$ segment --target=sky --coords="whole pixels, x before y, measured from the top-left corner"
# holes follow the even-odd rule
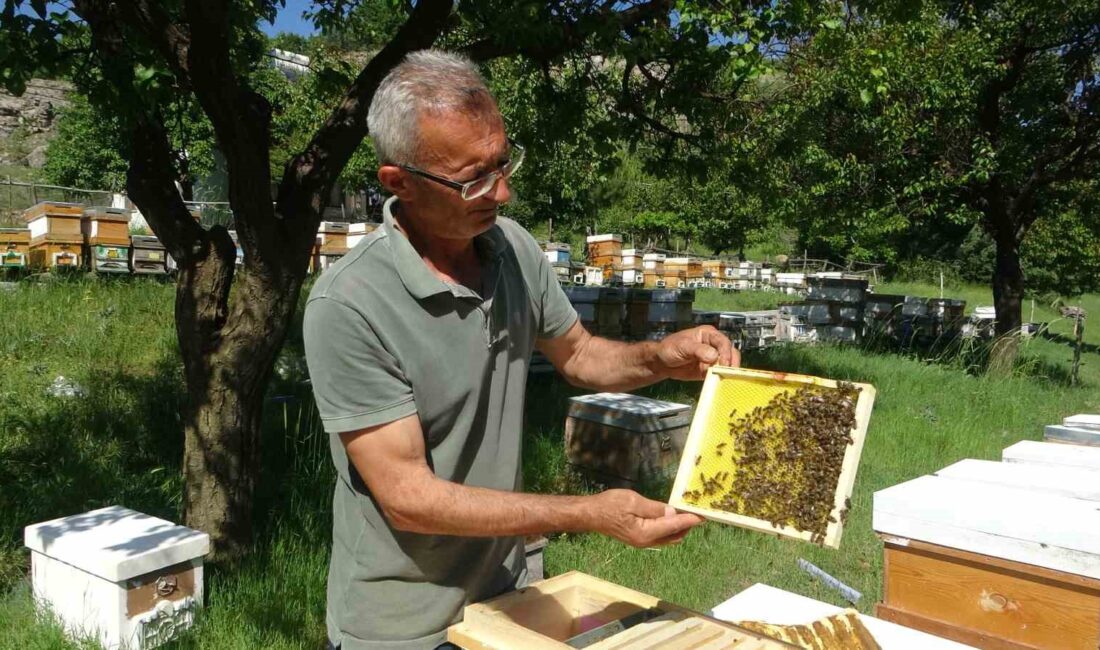
[[[286,0],[283,8],[278,11],[274,25],[261,21],[260,25],[263,31],[270,36],[284,32],[299,34],[304,36],[312,34],[316,31],[312,23],[308,20],[302,18],[303,12],[309,8],[312,0]]]

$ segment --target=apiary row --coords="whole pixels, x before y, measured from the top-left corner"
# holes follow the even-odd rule
[[[23,212],[26,228],[0,228],[0,269],[19,271],[41,272],[71,268],[110,274],[162,275],[176,270],[175,264],[155,235],[131,235],[129,231],[130,211],[111,207],[87,207],[83,203],[39,202]],[[345,254],[379,225],[369,223],[321,222],[310,259],[310,272],[321,272]],[[235,231],[230,230],[229,234],[237,246],[236,263],[242,265],[244,256]],[[191,211],[194,218],[199,219],[199,211]]]
[[[803,302],[781,305],[778,340],[797,342],[829,341],[858,342],[868,337],[905,344],[929,344],[937,340],[960,334],[964,320],[965,301],[949,299],[870,293],[867,280],[851,277],[830,278],[810,277],[807,284],[807,299]]]
[[[43,272],[59,269],[83,269],[105,274],[163,274],[172,269],[172,261],[156,237],[129,234],[129,212],[118,208],[90,207],[75,203],[41,202],[23,212],[27,228],[0,228],[0,264],[5,270]]]
[[[708,288],[727,290],[754,290],[777,291],[793,295],[804,295],[808,289],[809,280],[815,277],[838,278],[848,276],[838,272],[827,272],[812,274],[801,272],[780,272],[761,262],[701,258],[689,256],[675,256],[633,248],[623,248],[622,236],[615,233],[587,236],[585,260],[573,259],[571,245],[554,241],[545,245],[545,253],[561,283],[594,286],[638,287],[651,289]]]

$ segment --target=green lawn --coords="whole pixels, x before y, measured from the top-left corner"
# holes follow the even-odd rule
[[[185,398],[172,321],[173,287],[149,281],[26,285],[13,292],[0,291],[0,571],[0,648],[72,648],[51,623],[34,620],[26,577],[28,561],[21,545],[23,525],[116,503],[172,519],[179,519],[181,432],[177,413]],[[745,365],[873,383],[878,393],[842,546],[836,551],[710,523],[696,530],[679,547],[638,551],[596,535],[555,536],[545,551],[549,573],[578,569],[692,607],[707,609],[754,582],[764,582],[831,602],[837,597],[796,569],[797,558],[806,558],[865,594],[859,608],[868,612],[880,595],[881,549],[870,528],[873,492],[968,457],[996,459],[1003,448],[1022,438],[1040,439],[1042,426],[1079,411],[1100,412],[1100,327],[1088,331],[1082,386],[1071,388],[1063,382],[1072,352],[1065,341],[1070,324],[1055,320],[1051,336],[1026,343],[1016,375],[997,379],[974,373],[971,364],[940,353],[933,361],[914,353],[873,352],[851,347],[785,346],[746,356]],[[209,567],[206,586],[209,601],[196,630],[173,647],[316,649],[323,639],[324,587],[329,540],[331,483],[326,444],[295,361],[302,347],[295,334],[288,345],[286,372],[274,381],[265,418],[264,479],[257,500],[258,522],[256,552],[240,565]],[[546,375],[531,378],[524,476],[529,489],[554,493],[585,490],[564,464],[561,440],[567,398],[579,392]],[[728,294],[701,290],[696,304],[706,309],[759,309],[784,299],[776,294]],[[664,383],[641,392],[682,402],[694,402],[699,385]],[[46,389],[61,374],[86,388],[86,397],[69,399],[47,396]],[[987,289],[966,287],[948,293],[978,304],[991,304]],[[938,295],[938,287],[882,284],[878,291]],[[1100,313],[1100,296],[1087,296],[1081,303],[1092,313]],[[1036,320],[1052,320],[1053,310],[1038,307]]]

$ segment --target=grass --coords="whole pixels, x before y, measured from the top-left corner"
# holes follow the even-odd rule
[[[0,505],[0,648],[64,649],[95,646],[65,640],[54,622],[35,619],[26,578],[28,559],[22,547],[22,528],[27,524],[116,503],[171,519],[179,518],[181,433],[177,414],[185,398],[172,321],[173,287],[151,281],[27,284],[0,295]],[[1026,343],[1016,375],[1002,378],[978,375],[952,357],[823,346],[781,346],[745,357],[745,365],[873,383],[878,393],[841,549],[836,551],[715,524],[705,524],[678,547],[639,551],[594,534],[554,536],[545,553],[549,574],[578,569],[694,608],[707,609],[757,581],[838,604],[837,596],[796,569],[798,557],[808,559],[864,594],[859,607],[868,612],[880,595],[882,550],[870,527],[873,492],[965,458],[998,459],[1001,450],[1019,439],[1039,439],[1042,426],[1074,412],[1100,412],[1100,329],[1088,330],[1082,386],[1071,388],[1063,381],[1071,352],[1064,338],[1069,323],[1053,322],[1050,336]],[[301,341],[294,334],[280,360],[265,410],[264,476],[257,497],[256,551],[239,565],[207,567],[207,604],[194,631],[171,646],[178,648],[316,648],[322,643],[333,473],[301,368]],[[523,472],[528,491],[577,493],[588,489],[566,466],[561,442],[567,398],[580,392],[545,374],[530,378]],[[698,309],[759,309],[786,298],[777,294],[729,294],[704,289],[697,294]],[[699,385],[666,382],[639,392],[688,404],[696,399]],[[79,398],[50,397],[46,390],[59,374],[78,382],[87,393]],[[939,287],[883,284],[878,290],[937,295]],[[991,304],[980,288],[953,291],[973,304]],[[1085,296],[1081,304],[1100,313],[1100,296]],[[1037,310],[1037,319],[1050,319],[1054,312]]]

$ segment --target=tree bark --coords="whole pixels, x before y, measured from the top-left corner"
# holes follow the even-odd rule
[[[999,233],[995,238],[996,253],[992,284],[996,317],[995,326],[996,339],[991,352],[989,370],[992,374],[1007,375],[1011,373],[1018,353],[1020,331],[1022,323],[1022,308],[1024,288],[1024,278],[1020,262],[1019,243],[1013,233]]]

